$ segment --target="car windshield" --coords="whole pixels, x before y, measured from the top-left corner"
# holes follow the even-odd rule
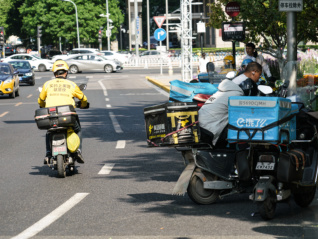
[[[9,75],[10,74],[10,70],[9,66],[3,65],[5,66],[0,66],[0,74],[3,75]]]
[[[35,55],[33,55],[31,56],[37,59],[43,59]]]
[[[108,59],[107,58],[107,57],[100,55],[98,56],[104,60],[110,60]]]
[[[29,63],[27,62],[13,61],[8,62],[16,69],[30,69],[31,67]]]

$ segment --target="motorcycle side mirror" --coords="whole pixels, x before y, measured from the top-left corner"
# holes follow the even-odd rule
[[[226,76],[227,79],[233,79],[236,75],[237,74],[233,71],[231,71],[227,73]]]
[[[259,91],[265,95],[267,95],[273,93],[273,89],[269,86],[263,85],[259,85],[258,88]]]
[[[38,91],[41,92],[42,91],[42,87],[38,87]]]
[[[80,85],[79,86],[80,90],[82,91],[86,89],[87,88],[87,84],[82,84]]]

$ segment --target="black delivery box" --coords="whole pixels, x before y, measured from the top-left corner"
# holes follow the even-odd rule
[[[148,107],[144,109],[144,113],[147,137],[148,146],[175,146],[189,144],[194,144],[199,143],[199,136],[198,113],[198,108],[196,103],[180,102],[172,102]]]
[[[41,129],[45,130],[54,127],[73,127],[77,119],[77,115],[75,110],[73,106],[71,105],[62,105],[64,106],[60,106],[45,108],[41,108],[36,110],[35,113],[35,120],[39,129]]]

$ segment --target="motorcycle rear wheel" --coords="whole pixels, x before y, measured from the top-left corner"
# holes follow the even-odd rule
[[[304,208],[309,206],[313,200],[315,196],[316,190],[316,186],[310,186],[312,187],[307,187],[307,190],[305,192],[299,193],[294,193],[294,199],[297,205]]]
[[[264,220],[269,220],[274,218],[275,214],[276,207],[277,201],[275,192],[269,191],[267,198],[263,201],[261,202],[257,202],[258,209],[261,216]]]
[[[57,165],[58,177],[60,178],[64,178],[66,177],[66,173],[64,159],[63,155],[58,155],[57,158]]]
[[[219,191],[217,190],[204,189],[203,187],[203,183],[202,181],[197,175],[193,174],[190,180],[190,182],[187,191],[189,196],[192,201],[198,204],[203,205],[214,204],[219,197]],[[209,180],[217,180],[216,176],[212,177],[210,177]]]

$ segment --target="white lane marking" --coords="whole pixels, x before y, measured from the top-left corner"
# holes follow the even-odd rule
[[[105,101],[109,101],[109,98],[105,98]]]
[[[22,104],[22,102],[18,102],[15,106],[18,106]]]
[[[94,77],[92,76],[86,76],[86,78],[90,78],[89,79]]]
[[[41,79],[43,77],[35,77],[35,79]]]
[[[109,104],[106,105],[107,108],[111,108],[111,105]]]
[[[126,96],[131,95],[162,95],[159,93],[129,93],[125,94],[119,94],[122,95],[128,95]]]
[[[27,96],[27,98],[31,98],[32,96],[32,94],[31,94]]]
[[[76,194],[64,203],[49,214],[16,236],[10,239],[26,239],[30,238],[34,236],[54,222],[62,216],[87,196],[90,193],[76,193]]]
[[[99,172],[98,174],[104,174],[102,175],[108,174],[110,173],[115,164],[114,164],[108,163],[110,164],[105,164]]]
[[[109,95],[107,93],[107,89],[106,88],[101,81],[103,80],[99,80],[98,82],[103,90],[104,94],[104,96],[105,96]]]
[[[125,148],[126,141],[124,140],[118,140],[117,142],[116,149],[121,149]]]
[[[123,133],[123,132],[114,114],[112,113],[114,112],[109,112],[109,115],[112,121],[113,126],[117,134],[118,133]]]
[[[9,113],[8,111],[5,112],[0,115],[0,117],[2,117]]]
[[[68,78],[72,79],[73,77],[73,79],[77,77],[75,76],[71,76]]]

